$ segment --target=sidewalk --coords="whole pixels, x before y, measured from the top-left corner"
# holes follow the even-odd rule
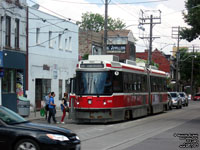
[[[43,118],[40,114],[40,111],[35,111],[37,112],[31,111],[30,110],[30,115],[27,117],[24,118],[30,121],[40,119],[44,119],[45,117],[44,115]],[[56,109],[56,115],[54,116],[58,117],[61,117],[62,116],[62,112],[59,108],[57,111]]]

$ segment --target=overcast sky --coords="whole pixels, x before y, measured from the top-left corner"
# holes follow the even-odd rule
[[[167,54],[171,54],[173,44],[177,45],[177,40],[171,38],[172,32],[172,27],[176,27],[179,26],[184,27],[188,26],[184,22],[182,12],[185,8],[185,0],[161,0],[158,2],[160,0],[107,0],[110,2],[108,8],[108,15],[113,18],[119,18],[128,25],[127,29],[130,29],[138,40],[136,44],[136,52],[140,52],[143,51],[149,47],[149,43],[148,40],[140,39],[140,37],[147,36],[149,35],[149,25],[144,25],[145,32],[138,29],[140,13],[140,10],[161,10],[161,24],[156,24],[153,28],[153,36],[160,37],[153,40],[153,50],[156,48],[163,51]],[[74,21],[81,21],[82,13],[88,12],[97,13],[104,15],[105,8],[104,3],[105,0],[32,0],[34,1],[40,4],[40,5],[66,17],[66,18],[70,18]],[[196,40],[191,43],[184,40],[180,40],[180,46],[192,46],[192,44],[197,44],[200,42]],[[156,17],[158,13],[155,11],[153,11],[152,15]],[[46,10],[40,6],[40,10],[50,13]],[[27,0],[30,5],[34,4]],[[87,3],[93,3],[91,4],[85,4]],[[149,1],[151,3],[146,3]]]

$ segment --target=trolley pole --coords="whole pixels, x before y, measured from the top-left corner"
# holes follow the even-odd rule
[[[152,34],[153,30],[153,15],[151,15],[150,18],[150,36],[149,45],[148,58],[148,68],[152,63],[151,64],[152,59],[152,36],[153,32]]]

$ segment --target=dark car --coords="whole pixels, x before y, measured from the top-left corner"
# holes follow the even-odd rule
[[[200,93],[196,93],[198,94],[195,94],[193,100],[196,101],[196,100],[200,100]]]
[[[80,150],[80,140],[78,136],[74,133],[67,129],[49,125],[43,124],[38,124],[27,121],[25,119],[14,112],[2,106],[0,106],[0,149],[3,150]]]

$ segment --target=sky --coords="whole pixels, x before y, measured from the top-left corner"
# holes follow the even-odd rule
[[[132,31],[137,40],[136,45],[136,52],[142,52],[149,47],[149,39],[141,39],[141,37],[148,37],[150,29],[149,28],[150,25],[148,24],[142,26],[145,30],[144,32],[138,28],[139,24],[139,19],[141,16],[141,10],[143,10],[147,16],[153,15],[153,17],[159,16],[158,10],[162,11],[160,15],[161,19],[161,24],[155,24],[153,27],[153,37],[158,37],[153,40],[153,50],[157,49],[162,51],[166,54],[172,54],[172,46],[177,46],[177,39],[172,39],[172,27],[188,27],[186,23],[184,23],[183,14],[182,16],[183,11],[186,12],[185,7],[185,0],[108,0],[109,3],[108,8],[108,16],[112,18],[118,18],[125,22],[127,27],[125,28]],[[72,22],[81,21],[81,17],[83,13],[87,12],[98,13],[104,15],[105,10],[105,6],[104,4],[105,0],[27,0],[28,4],[33,6],[33,1],[41,5],[40,10],[44,11],[51,14],[56,15],[46,9],[48,9],[57,13],[65,17],[66,18],[70,18]],[[184,40],[180,40],[180,46],[186,47],[192,47],[192,45],[198,46],[200,40],[196,40],[190,43]]]

